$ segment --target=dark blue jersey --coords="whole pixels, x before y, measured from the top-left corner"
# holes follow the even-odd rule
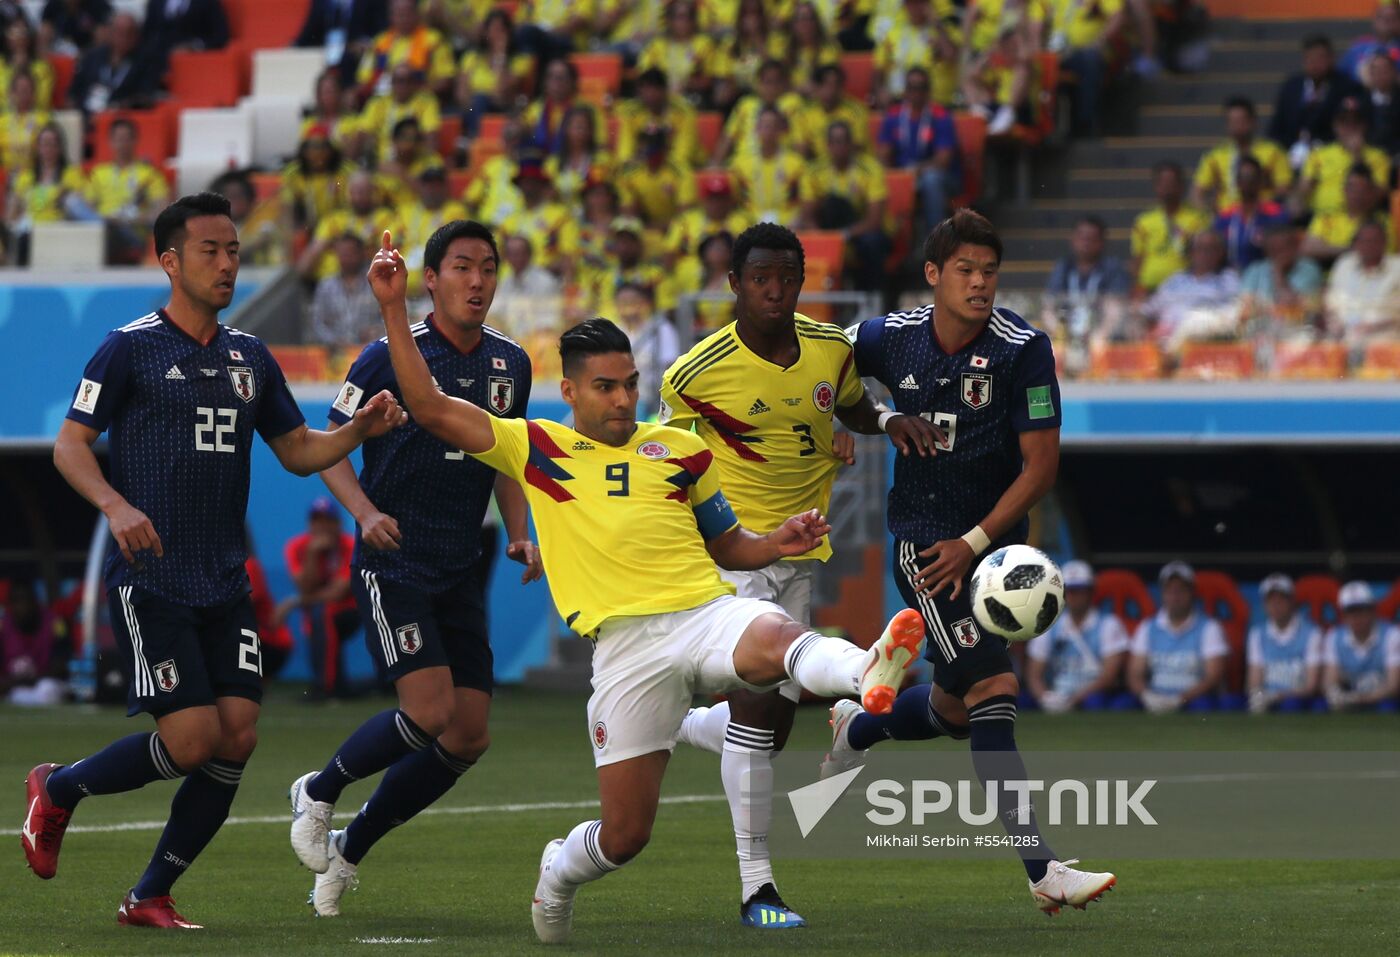
[[[221,325],[206,346],[182,331],[161,310],[110,333],[87,365],[66,418],[109,435],[111,486],[149,518],[162,543],[163,558],[144,552],[130,565],[114,547],[105,567],[108,587],[133,584],[180,605],[204,607],[222,604],[247,591],[245,524],[254,429],[268,441],[300,427],[304,422],[277,363],[258,338]]]
[[[461,581],[480,557],[480,530],[498,472],[420,429],[411,419],[407,425],[364,443],[360,485],[377,510],[395,518],[403,539],[397,552],[365,548],[358,534],[352,563],[381,577],[436,593]],[[411,327],[419,349],[441,391],[462,398],[501,417],[525,417],[531,385],[531,362],[525,351],[509,338],[486,325],[475,349],[463,354],[440,332],[432,317]],[[393,370],[386,338],[367,345],[353,365],[328,415],[335,422],[346,423],[367,397],[387,388],[403,401]]]
[[[888,527],[898,539],[924,544],[960,537],[982,521],[1022,471],[1019,433],[1061,426],[1060,399],[1053,352],[1048,337],[1012,312],[996,308],[983,332],[957,353],[946,354],[934,330],[932,304],[915,310],[865,321],[853,330],[858,374],[877,379],[891,391],[896,411],[926,418],[947,433],[948,443],[932,458],[897,456],[888,505]],[[1024,542],[1028,524],[1024,519],[994,544]]]

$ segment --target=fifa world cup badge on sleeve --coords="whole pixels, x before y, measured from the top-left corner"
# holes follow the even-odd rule
[[[351,382],[345,381],[333,405],[334,409],[348,416],[353,416],[363,400],[364,391]]]
[[[78,411],[90,414],[94,412],[96,403],[102,387],[100,383],[83,378],[73,403],[73,408]]]

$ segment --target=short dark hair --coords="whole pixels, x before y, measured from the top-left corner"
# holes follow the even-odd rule
[[[1365,162],[1356,162],[1347,169],[1347,177],[1356,176],[1360,176],[1365,178],[1369,184],[1375,185],[1375,179],[1371,169]]]
[[[421,137],[422,131],[422,125],[416,116],[407,116],[394,123],[391,132],[391,140],[396,139],[406,130],[410,128],[414,129]]]
[[[120,128],[125,128],[131,131],[131,133],[139,138],[139,132],[134,121],[125,117],[119,117],[111,122],[108,131],[108,138]]]
[[[615,297],[625,291],[631,291],[643,296],[650,302],[655,303],[656,296],[654,288],[649,285],[632,281],[624,281],[618,285],[614,292]]]
[[[1257,117],[1257,113],[1254,102],[1247,97],[1237,95],[1228,97],[1224,102],[1223,107],[1223,111],[1227,112],[1234,109],[1243,109],[1252,119]]]
[[[153,228],[153,243],[157,258],[167,249],[173,250],[178,254],[185,238],[188,220],[208,216],[223,216],[231,219],[231,206],[227,198],[217,193],[205,191],[196,194],[183,196],[168,206],[157,216]]]
[[[785,75],[787,71],[787,68],[783,61],[773,58],[763,60],[754,75],[761,78],[764,74],[776,69]]]
[[[595,317],[584,321],[565,331],[559,339],[559,351],[563,374],[568,378],[575,372],[582,361],[591,356],[613,353],[631,353],[631,343],[625,332],[608,319],[601,317]]]
[[[1251,166],[1262,175],[1263,173],[1263,165],[1257,158],[1252,155],[1243,155],[1238,158],[1236,162],[1236,179],[1241,170],[1246,166]]]
[[[805,251],[798,237],[789,229],[778,224],[765,222],[748,227],[734,240],[731,255],[731,270],[736,276],[741,275],[743,266],[752,250],[757,249],[776,251],[792,251],[797,253],[799,269],[805,275]]]
[[[1152,175],[1154,179],[1163,173],[1168,172],[1172,173],[1180,180],[1185,180],[1185,173],[1183,168],[1180,163],[1172,160],[1159,160],[1152,166]]]
[[[940,271],[946,262],[960,246],[969,245],[991,248],[995,253],[999,264],[1003,255],[1003,243],[989,219],[967,208],[960,208],[934,228],[925,240],[923,254],[926,263],[933,263]]]
[[[1102,237],[1107,234],[1107,225],[1101,217],[1093,214],[1085,214],[1078,217],[1075,222],[1075,227],[1086,225],[1094,227]]]
[[[666,87],[669,85],[666,73],[657,67],[651,67],[640,74],[636,81],[637,87],[643,87],[647,86],[656,87]]]
[[[819,85],[825,81],[828,76],[835,74],[844,86],[846,78],[846,74],[843,68],[837,63],[827,63],[819,66],[813,71],[813,80],[815,84]]]
[[[1301,45],[1301,48],[1304,52],[1319,48],[1323,48],[1330,52],[1333,50],[1331,39],[1324,34],[1310,34],[1304,38]]]
[[[249,202],[256,201],[256,189],[248,173],[240,170],[233,170],[220,175],[209,185],[209,191],[228,197],[231,188],[236,188],[243,191]]]
[[[1385,224],[1374,218],[1367,217],[1358,226],[1353,241],[1353,243],[1363,230],[1372,229],[1379,230],[1384,236],[1386,233],[1386,228]]]
[[[424,266],[436,272],[440,270],[442,261],[450,245],[458,239],[477,239],[486,243],[490,248],[494,262],[499,265],[500,257],[494,236],[487,226],[472,220],[456,220],[447,223],[437,229],[429,239],[425,247]]]

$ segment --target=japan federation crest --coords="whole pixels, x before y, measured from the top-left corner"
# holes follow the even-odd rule
[[[815,387],[813,393],[813,401],[818,410],[823,413],[830,412],[834,406],[836,394],[833,385],[826,381],[821,381]]]
[[[255,382],[252,370],[248,367],[227,367],[235,393],[245,402],[251,402],[255,396]]]
[[[510,410],[513,404],[514,383],[513,378],[498,376],[490,376],[488,380],[488,403],[492,411],[499,416],[503,415]]]
[[[606,746],[608,739],[608,734],[606,724],[602,721],[598,721],[593,725],[592,732],[593,743],[596,749],[601,750]]]
[[[420,628],[417,623],[412,623],[396,629],[397,642],[401,650],[406,654],[411,655],[416,653],[423,645]]]
[[[966,648],[973,648],[980,639],[980,633],[971,617],[952,623],[951,629],[959,645]]]
[[[179,677],[177,668],[173,659],[169,659],[154,666],[152,670],[157,688],[162,692],[167,693],[171,692],[179,685]]]
[[[992,391],[992,378],[990,374],[980,373],[963,373],[961,377],[961,397],[964,404],[975,410],[983,408],[990,402]]]

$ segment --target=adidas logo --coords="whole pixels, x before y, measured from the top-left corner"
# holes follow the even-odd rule
[[[572,451],[590,451],[595,450],[595,446],[588,442],[581,440],[575,442],[572,447]]]
[[[165,379],[170,380],[183,380],[186,378],[178,368],[177,366],[172,366],[165,375]]]
[[[915,379],[912,374],[909,374],[900,382],[898,388],[902,389],[917,390],[919,387]]]
[[[748,416],[754,416],[771,411],[770,407],[760,398],[755,400],[748,412]]]

